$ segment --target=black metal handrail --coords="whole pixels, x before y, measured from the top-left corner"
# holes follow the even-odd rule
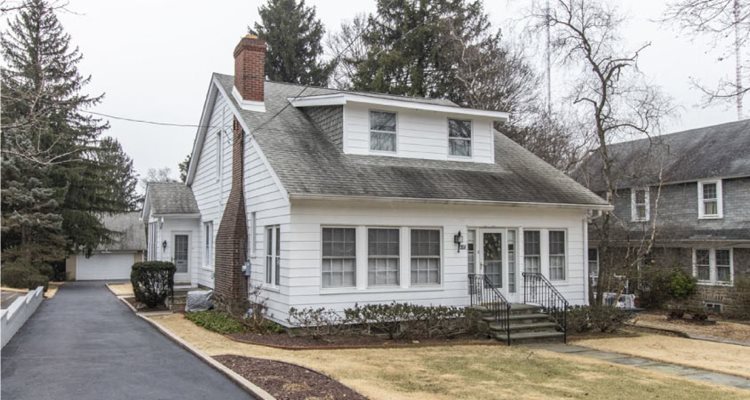
[[[569,307],[569,303],[547,278],[540,273],[522,272],[524,283],[524,303],[537,305],[541,307],[543,311],[551,316],[561,327],[564,335],[564,342],[567,343],[567,314]]]
[[[510,316],[511,304],[493,284],[489,278],[485,275],[477,274],[469,274],[470,301],[472,306],[481,306],[486,308],[492,313],[494,320],[501,330],[505,330],[507,337],[507,344],[510,345]]]

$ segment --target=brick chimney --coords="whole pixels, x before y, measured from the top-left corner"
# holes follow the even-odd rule
[[[234,53],[235,64],[234,79],[234,87],[232,92],[242,108],[251,111],[265,111],[264,102],[264,90],[265,76],[264,69],[266,53],[266,44],[264,40],[258,38],[254,35],[249,34],[242,38],[235,48]]]
[[[246,261],[248,237],[243,182],[244,145],[243,147],[244,132],[236,117],[233,122],[232,145],[232,182],[230,191],[217,233],[215,244],[215,271],[214,300],[217,306],[235,315],[242,315],[248,310],[248,294],[247,279],[242,270],[243,265]]]

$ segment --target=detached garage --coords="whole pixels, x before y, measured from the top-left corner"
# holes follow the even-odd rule
[[[88,258],[83,254],[72,255],[66,261],[66,276],[68,280],[129,280],[131,268],[134,262],[143,261],[146,243],[144,227],[139,220],[140,212],[128,212],[101,216],[100,218],[106,228],[113,232],[110,242],[100,245]]]

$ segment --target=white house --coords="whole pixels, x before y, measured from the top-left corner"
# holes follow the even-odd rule
[[[469,274],[483,274],[509,302],[524,302],[524,272],[543,274],[571,304],[587,303],[587,212],[611,209],[607,202],[493,129],[493,123],[507,121],[508,113],[462,108],[449,101],[335,90],[264,81],[265,42],[250,36],[243,38],[235,50],[235,76],[212,74],[185,187],[173,190],[180,203],[195,202],[195,207],[156,206],[156,197],[150,189],[143,213],[154,233],[149,235],[149,248],[157,259],[175,259],[176,241],[180,236],[179,256],[188,260],[181,276],[192,284],[213,288],[220,298],[245,297],[248,283],[262,287],[272,319],[287,326],[288,308],[321,307],[340,309],[357,303],[408,302],[429,305],[469,305]],[[164,186],[153,186],[154,192],[165,192]]]

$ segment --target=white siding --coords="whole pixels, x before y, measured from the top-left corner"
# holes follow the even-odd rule
[[[490,163],[494,162],[494,138],[492,130],[492,120],[485,118],[472,118],[472,158],[449,156],[448,147],[448,118],[453,117],[449,114],[391,108],[385,107],[371,107],[361,104],[347,104],[344,108],[344,152],[352,154],[390,154],[382,152],[370,152],[369,141],[370,136],[369,127],[369,110],[393,111],[397,113],[397,151],[394,155],[399,157],[444,160],[468,161]],[[455,116],[456,119],[467,120],[466,116]]]
[[[199,227],[199,233],[196,238],[198,245],[198,256],[193,273],[192,282],[212,288],[214,283],[213,267],[204,263],[203,258],[203,244],[205,243],[203,222],[213,221],[214,243],[228,195],[231,188],[232,138],[232,127],[233,115],[224,97],[219,93],[216,98],[209,122],[210,127],[207,131],[191,188],[196,199],[201,216]],[[222,151],[222,158],[221,175],[217,177],[217,151]],[[221,149],[216,148],[220,142]],[[216,137],[222,138],[219,142]]]
[[[176,281],[180,283],[188,283],[195,284],[194,278],[196,271],[199,267],[201,258],[200,237],[200,231],[197,218],[186,218],[164,217],[164,222],[160,223],[160,218],[149,217],[149,222],[156,222],[156,254],[153,260],[174,262],[174,252],[173,243],[175,234],[185,234],[189,235],[189,245],[188,273],[191,275],[186,278],[177,274]],[[166,248],[162,247],[164,241],[168,242]]]
[[[292,209],[291,225],[283,228],[282,257],[282,293],[289,294],[289,307],[326,307],[341,309],[358,303],[399,301],[431,305],[469,305],[467,250],[458,251],[452,237],[460,230],[465,239],[467,228],[514,228],[519,230],[518,238],[523,238],[522,229],[564,229],[567,234],[567,259],[566,280],[553,282],[558,290],[573,304],[585,304],[584,241],[584,211],[543,208],[409,204],[321,202],[294,202]],[[430,227],[442,229],[442,243],[441,284],[433,287],[410,287],[409,265],[402,263],[401,286],[394,288],[366,288],[366,249],[361,242],[368,226],[402,227],[402,249],[408,249],[408,228]],[[321,288],[321,226],[359,226],[357,233],[358,287],[337,290]],[[523,243],[517,249],[518,281],[519,294],[510,301],[520,301]],[[275,310],[274,319],[284,323],[288,314],[282,309]],[[542,270],[547,276],[549,260],[542,256]],[[546,230],[542,235],[542,253],[547,245]]]

